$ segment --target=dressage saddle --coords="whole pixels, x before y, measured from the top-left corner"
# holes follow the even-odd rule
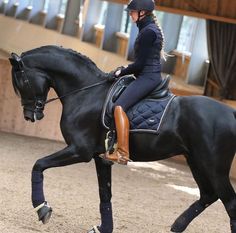
[[[119,97],[123,92],[129,84],[135,80],[134,76],[130,75],[128,75],[122,77],[115,82],[110,89],[110,90],[105,101],[102,114],[102,120],[104,127],[110,130],[113,117],[113,110],[114,104]],[[155,102],[156,104],[165,101],[169,99],[173,96],[169,89],[170,76],[168,75],[167,77],[162,79],[161,83],[147,96],[143,99],[146,100],[151,100]],[[130,109],[128,112],[128,116],[129,118],[129,113],[133,112]]]

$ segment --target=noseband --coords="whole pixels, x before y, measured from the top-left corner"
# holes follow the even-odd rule
[[[21,103],[23,107],[24,105],[24,109],[32,111],[33,110],[28,107],[30,105],[35,105],[34,112],[38,112],[43,111],[44,107],[44,100],[40,98],[37,98],[36,94],[24,70],[24,66],[23,62],[20,57],[16,56],[18,57],[10,58],[10,61],[13,67],[14,77],[15,75],[14,79],[15,79],[17,83],[17,79],[22,79],[23,83],[23,87],[29,94],[29,95],[33,97],[33,99],[21,99]]]

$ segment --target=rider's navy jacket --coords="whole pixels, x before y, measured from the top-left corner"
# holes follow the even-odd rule
[[[134,47],[135,59],[134,63],[130,64],[126,69],[122,69],[120,76],[129,74],[133,74],[137,77],[140,75],[145,75],[145,73],[157,73],[161,72],[160,56],[160,52],[162,48],[162,34],[159,28],[155,23],[151,16],[147,16],[140,20],[137,24],[139,29],[139,33],[136,39]]]

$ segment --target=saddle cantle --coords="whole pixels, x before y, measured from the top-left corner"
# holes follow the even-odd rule
[[[167,107],[175,96],[170,92],[168,87],[170,79],[170,76],[165,77],[161,83],[147,96],[142,100],[136,104],[130,109],[128,110],[127,115],[130,121],[130,131],[148,131],[157,132],[162,118]],[[114,128],[113,119],[113,107],[115,102],[126,88],[129,84],[135,80],[134,76],[130,75],[122,77],[115,82],[110,89],[110,90],[105,101],[102,113],[102,122],[105,128],[110,130]]]

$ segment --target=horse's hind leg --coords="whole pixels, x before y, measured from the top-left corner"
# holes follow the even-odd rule
[[[214,187],[217,194],[220,199],[224,205],[230,219],[230,223],[231,231],[232,233],[236,233],[236,195],[234,190],[230,182],[229,175],[230,165],[230,161],[229,161],[224,164],[225,159],[226,161],[227,156],[224,156],[224,161],[221,161],[221,164],[218,164],[217,168],[215,173],[212,174],[212,179],[214,182]],[[227,155],[226,152],[225,155]]]
[[[236,195],[234,190],[231,184],[229,179],[228,174],[224,175],[221,174],[219,175],[214,176],[215,184],[215,188],[218,195],[224,205],[227,212],[229,216],[230,220],[231,231],[232,233],[236,233]]]
[[[210,173],[212,181],[213,181],[214,188],[217,195],[220,199],[224,205],[230,219],[231,231],[232,233],[236,233],[236,194],[233,187],[232,187],[229,176],[230,170],[235,153],[235,138],[233,135],[229,134],[225,134],[224,136],[224,140],[223,141],[221,137],[216,143],[215,151],[214,156],[214,161],[215,167],[214,172]]]
[[[210,205],[215,202],[218,198],[215,193],[214,189],[203,168],[204,167],[198,166],[196,161],[192,161],[188,159],[188,163],[191,170],[194,178],[199,188],[200,192],[200,199],[196,201],[177,218],[173,224],[171,228],[172,233],[173,232],[183,232],[194,218],[195,218],[201,213]]]

